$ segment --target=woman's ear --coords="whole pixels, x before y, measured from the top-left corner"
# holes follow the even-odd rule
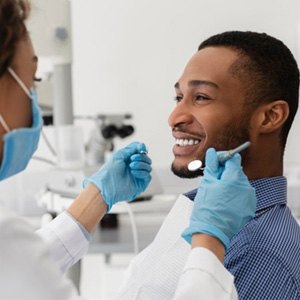
[[[287,120],[289,113],[289,106],[287,102],[283,100],[278,100],[262,105],[259,107],[257,112],[258,114],[258,123],[257,125],[261,133],[270,133],[275,131],[282,127],[286,120]]]

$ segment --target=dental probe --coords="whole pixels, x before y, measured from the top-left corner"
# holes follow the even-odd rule
[[[219,157],[218,158],[219,162],[222,163],[223,163],[229,159],[234,156],[234,154],[238,153],[247,148],[251,145],[250,141],[248,141],[235,148],[227,151]],[[191,161],[188,165],[188,170],[191,171],[195,171],[201,168],[202,164],[202,161],[200,160],[193,160],[195,161]]]
[[[137,153],[142,154],[143,154],[147,155],[148,153],[148,151],[141,150]]]
[[[249,147],[251,143],[249,142],[251,141],[247,141],[234,149],[226,151],[223,155],[218,158],[218,159],[220,163],[224,163],[227,160],[234,156],[234,154],[238,153]]]

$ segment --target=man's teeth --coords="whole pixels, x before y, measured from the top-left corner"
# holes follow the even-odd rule
[[[176,145],[183,146],[189,146],[198,144],[200,141],[201,140],[187,139],[176,139],[175,142]]]

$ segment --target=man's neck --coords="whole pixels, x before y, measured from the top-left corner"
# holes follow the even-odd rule
[[[258,159],[254,162],[250,164],[251,163],[245,163],[243,169],[249,180],[260,179],[260,178],[271,177],[282,176],[283,174],[283,162],[281,161],[276,161],[276,160],[262,158],[262,159],[258,160]]]

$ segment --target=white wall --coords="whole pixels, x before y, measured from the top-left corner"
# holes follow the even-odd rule
[[[154,164],[161,167],[168,166],[172,159],[171,151],[173,140],[167,122],[168,115],[174,105],[173,98],[174,94],[173,86],[191,55],[195,52],[199,43],[208,36],[227,30],[248,30],[266,32],[284,41],[297,57],[297,28],[300,17],[300,2],[296,0],[285,1],[263,0],[243,1],[239,0],[215,1],[188,0],[182,1],[166,0],[162,1],[144,0],[72,0],[74,79],[74,108],[76,114],[89,114],[113,112],[133,112],[136,134],[125,142],[136,140],[145,141],[149,146]],[[299,135],[299,119],[289,141],[286,160],[300,162],[297,156],[300,146],[297,136],[296,127]]]
[[[60,56],[66,59],[71,57],[71,40],[70,33],[71,29],[70,18],[70,2],[65,0],[30,0],[31,6],[31,13],[29,18],[27,24],[31,37],[34,42],[35,51],[41,56]],[[56,37],[55,32],[56,28],[64,28],[67,33],[66,39],[60,39]]]

